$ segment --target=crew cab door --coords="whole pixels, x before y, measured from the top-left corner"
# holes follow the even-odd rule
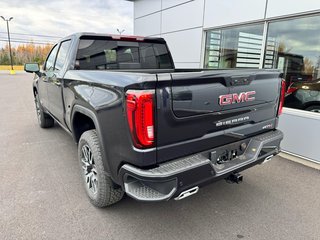
[[[43,68],[44,72],[44,73],[40,78],[38,82],[38,92],[40,100],[41,105],[46,109],[49,111],[49,107],[48,90],[48,83],[49,85],[48,79],[51,74],[52,74],[54,67],[55,60],[57,55],[58,47],[58,45],[55,45],[52,49],[47,58]]]
[[[62,92],[63,78],[64,71],[64,67],[69,49],[71,40],[67,40],[60,43],[57,55],[54,66],[53,71],[47,73],[47,79],[48,83],[47,87],[49,104],[48,108],[50,112],[60,123],[65,124],[64,119],[64,105]]]

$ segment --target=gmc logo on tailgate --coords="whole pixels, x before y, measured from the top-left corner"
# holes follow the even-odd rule
[[[224,105],[228,105],[238,103],[253,101],[256,99],[254,98],[256,97],[252,96],[256,94],[256,91],[250,91],[248,92],[242,92],[238,94],[236,93],[224,95],[220,95],[219,98],[219,105],[224,106]]]

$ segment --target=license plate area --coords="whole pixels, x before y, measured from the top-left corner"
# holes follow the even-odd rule
[[[247,148],[249,144],[250,139],[246,139],[246,140],[239,141],[235,143],[229,144],[225,146],[218,148],[217,147],[214,151],[210,152],[210,159],[213,165],[222,165],[224,164],[232,161],[239,158],[244,153]]]

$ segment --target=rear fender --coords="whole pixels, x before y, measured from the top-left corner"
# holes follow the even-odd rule
[[[105,169],[109,174],[110,172],[110,168],[109,163],[106,156],[107,156],[106,152],[105,151],[103,140],[101,132],[101,128],[96,115],[93,111],[80,105],[75,105],[73,108],[72,114],[71,117],[71,121],[73,124],[73,120],[76,113],[78,112],[83,114],[90,118],[94,123],[95,127],[100,143],[102,153],[103,157],[103,162]],[[76,139],[75,132],[72,123],[72,134],[74,139]]]

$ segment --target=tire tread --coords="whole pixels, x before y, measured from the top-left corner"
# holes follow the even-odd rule
[[[92,152],[96,154],[94,159],[96,167],[100,174],[98,185],[98,198],[93,198],[88,194],[89,197],[92,204],[97,207],[104,207],[109,206],[119,201],[123,198],[124,192],[120,187],[115,189],[115,185],[112,180],[109,174],[105,171],[104,166],[102,160],[102,155],[101,151],[100,142],[96,132],[96,130],[89,130],[84,132],[81,137],[79,143],[79,157],[80,159],[81,148],[81,144],[83,141],[87,142],[90,147]]]

